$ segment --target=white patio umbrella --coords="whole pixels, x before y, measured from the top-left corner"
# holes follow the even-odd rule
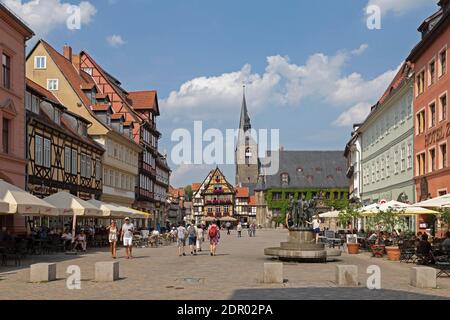
[[[439,197],[420,202],[415,204],[415,206],[417,206],[429,208],[436,208],[449,207],[450,205],[450,194],[448,194]]]
[[[0,215],[8,214],[9,210],[10,210],[9,205],[9,204],[3,201],[0,201]]]
[[[144,219],[149,217],[149,214],[148,214],[144,212],[140,211],[127,207],[116,204],[111,204],[117,207],[118,209],[119,210],[125,213],[125,215],[131,218],[138,219]]]
[[[103,217],[108,217],[123,218],[127,216],[127,213],[123,211],[118,207],[112,204],[105,203],[94,199],[92,199],[88,201],[88,202],[103,212]]]
[[[319,215],[320,218],[338,218],[340,213],[340,211],[332,211],[328,212],[320,214]]]
[[[431,214],[438,214],[438,212],[425,208],[420,207],[416,205],[411,205],[403,203],[396,201],[389,201],[389,202],[375,206],[371,205],[369,209],[362,211],[362,215],[370,215],[375,214],[381,211],[385,211],[391,209],[393,209],[400,212],[401,215],[408,215]]]
[[[81,199],[67,192],[60,192],[46,198],[45,197],[45,201],[62,210],[61,215],[66,216],[74,216],[97,217],[103,217],[103,211],[97,208],[93,205],[88,202]]]
[[[11,184],[10,184],[3,180],[0,180],[0,200],[3,204],[3,208],[0,212],[0,214],[6,215],[13,214],[18,214],[26,216],[56,216],[61,212],[56,207]],[[6,202],[7,207],[4,206]]]

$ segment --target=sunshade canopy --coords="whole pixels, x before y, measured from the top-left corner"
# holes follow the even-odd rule
[[[224,217],[219,219],[220,221],[229,222],[235,222],[238,220],[232,217]]]
[[[450,205],[450,194],[448,194],[439,197],[420,202],[414,205],[427,208],[436,208],[449,207]]]
[[[329,212],[323,213],[318,216],[321,218],[338,218],[340,213],[340,211],[331,211]]]
[[[405,215],[433,214],[438,214],[438,212],[415,205],[411,205],[403,203],[396,201],[390,201],[380,205],[376,204],[376,206],[372,205],[360,209],[362,214],[368,216],[376,214],[381,211],[386,211],[392,209],[398,211],[400,214]]]
[[[129,213],[122,211],[119,207],[112,204],[105,203],[94,199],[88,201],[91,205],[95,206],[95,207],[103,212],[103,217],[104,217],[125,218],[128,214]]]
[[[4,180],[0,180],[0,201],[2,203],[0,214],[6,215],[13,214],[18,214],[28,216],[38,216],[42,215],[47,216],[57,216],[60,211],[54,206],[13,185],[8,183]]]
[[[64,216],[70,216],[77,215],[75,216],[96,217],[103,217],[103,211],[98,209],[93,205],[88,202],[81,199],[67,192],[60,192],[46,198],[45,197],[45,201],[62,210],[61,215]]]
[[[112,204],[115,206],[121,211],[125,213],[125,217],[128,217],[136,219],[145,219],[149,217],[150,215],[144,212],[140,211],[134,209],[119,205],[115,204]]]

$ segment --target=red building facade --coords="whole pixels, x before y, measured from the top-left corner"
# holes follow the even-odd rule
[[[450,83],[448,57],[448,47],[450,40],[450,0],[441,0],[439,4],[440,10],[425,20],[418,29],[422,34],[422,39],[412,51],[407,60],[413,66],[415,74],[414,93],[415,136],[414,141],[416,194],[418,202],[450,193],[450,164],[448,159],[450,144],[450,114],[448,105],[450,90]],[[420,229],[428,228],[432,222],[427,221],[426,217],[419,217]]]
[[[26,157],[25,146],[25,79],[25,53],[26,41],[33,36],[33,32],[18,18],[3,5],[0,2],[0,178],[23,189],[25,188]],[[13,232],[25,232],[25,220],[23,217],[11,216],[0,217],[0,227],[4,226]]]

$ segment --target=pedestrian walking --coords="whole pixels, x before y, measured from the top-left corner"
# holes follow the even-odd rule
[[[199,224],[197,227],[197,231],[196,248],[198,252],[201,252],[202,250],[202,243],[204,240],[204,230],[202,226],[202,225]]]
[[[185,227],[184,228],[184,223],[182,223],[178,226],[177,231],[177,243],[179,256],[186,256],[185,251],[186,239],[187,231]]]
[[[256,224],[254,223],[252,223],[250,229],[250,231],[252,235],[252,237],[256,237]]]
[[[126,217],[125,222],[122,227],[121,234],[121,239],[125,248],[126,248],[126,259],[132,259],[132,253],[133,239],[134,225],[130,222],[130,218]]]
[[[237,226],[238,239],[239,238],[243,237],[242,236],[242,225],[240,221]]]
[[[195,221],[192,221],[191,225],[187,228],[189,239],[188,237],[189,244],[191,251],[191,255],[196,255],[196,251],[197,233],[197,229],[195,225]]]
[[[219,244],[220,236],[220,231],[218,225],[214,222],[209,226],[208,231],[208,235],[210,243],[210,255],[212,256],[216,256],[217,245]]]
[[[113,259],[116,259],[117,255],[117,251],[118,231],[117,226],[115,220],[112,220],[110,226],[107,227],[108,232],[109,230],[109,235],[108,237],[110,245],[111,254]]]
[[[227,222],[225,225],[225,226],[227,230],[227,235],[231,235],[231,228],[232,226],[230,222]]]
[[[319,238],[321,230],[321,221],[319,215],[317,214],[315,219],[312,220],[312,222],[307,221],[307,223],[313,227],[313,231],[315,235],[316,240],[316,244],[320,243],[319,242]]]

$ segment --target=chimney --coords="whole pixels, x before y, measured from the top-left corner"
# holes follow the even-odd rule
[[[72,48],[66,44],[65,46],[64,44],[63,53],[64,57],[71,62],[72,62]]]

